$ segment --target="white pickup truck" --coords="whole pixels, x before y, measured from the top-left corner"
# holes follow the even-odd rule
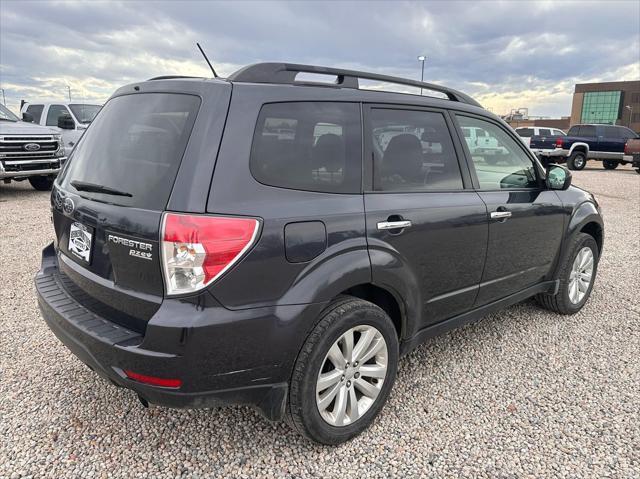
[[[55,177],[66,160],[65,151],[60,134],[49,128],[22,121],[4,106],[0,104],[0,180],[4,183],[27,180],[36,190],[50,190]]]
[[[36,124],[49,127],[55,130],[62,135],[63,140],[66,151],[70,152],[101,108],[101,105],[91,104],[60,102],[35,102],[33,103],[24,103],[21,110],[22,117],[24,121],[30,121]]]

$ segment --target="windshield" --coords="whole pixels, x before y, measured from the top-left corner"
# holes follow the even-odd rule
[[[100,105],[78,104],[69,104],[69,108],[70,108],[73,114],[80,123],[88,123],[92,122],[95,117],[102,107]]]
[[[200,99],[192,94],[144,93],[113,98],[105,106],[77,145],[67,168],[63,173],[60,182],[63,188],[77,191],[80,195],[115,204],[153,210],[163,210],[167,202],[200,105]]]
[[[19,118],[15,115],[7,108],[4,105],[0,104],[0,120],[15,122],[19,121]]]

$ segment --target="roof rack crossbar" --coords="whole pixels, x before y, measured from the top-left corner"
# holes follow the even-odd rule
[[[296,76],[300,73],[307,73],[336,76],[335,86],[347,88],[359,88],[359,79],[363,79],[416,87],[445,94],[450,100],[477,106],[482,106],[469,96],[459,91],[438,85],[420,81],[385,75],[358,71],[310,65],[283,63],[257,63],[245,67],[237,71],[227,78],[231,81],[255,83],[290,84],[296,83]]]

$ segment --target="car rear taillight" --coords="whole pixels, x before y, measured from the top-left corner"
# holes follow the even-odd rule
[[[563,139],[561,138],[557,138],[555,142],[555,147],[558,148],[563,148]]]
[[[167,295],[173,295],[195,292],[209,285],[231,267],[255,242],[259,227],[258,220],[250,218],[192,215],[168,213],[164,215],[161,241],[162,263]]]
[[[629,142],[626,142],[624,148],[624,153],[625,155],[629,155],[630,154],[629,149]]]

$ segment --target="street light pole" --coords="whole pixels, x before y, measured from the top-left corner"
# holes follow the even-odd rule
[[[425,55],[421,55],[417,57],[420,62],[421,60],[421,82],[425,81],[424,80],[424,66],[426,58],[426,56]],[[421,86],[420,90],[420,94],[421,96],[423,92],[423,88]]]
[[[631,105],[627,105],[624,107],[630,111],[630,113],[628,125],[629,129],[630,128],[633,118],[633,106]]]
[[[71,99],[71,90],[69,85],[67,85],[68,90],[69,102],[73,101]]]

